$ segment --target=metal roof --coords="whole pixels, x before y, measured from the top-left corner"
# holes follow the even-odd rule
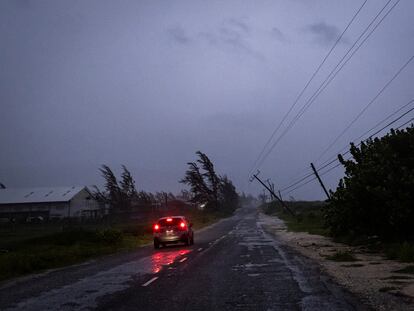
[[[67,202],[71,200],[74,196],[84,189],[89,190],[83,186],[73,186],[71,187],[48,187],[26,188],[12,188],[0,189],[0,204],[11,204],[34,203],[59,202]]]

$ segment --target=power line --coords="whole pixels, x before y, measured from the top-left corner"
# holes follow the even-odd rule
[[[312,170],[309,168],[305,169],[302,169],[296,173],[303,173],[298,176],[297,176],[298,174],[293,175],[298,177],[290,179],[290,181],[286,183],[285,184],[281,189],[287,188],[285,187],[288,185],[290,185],[294,183],[298,180],[304,179],[312,173]],[[306,174],[302,174],[305,173],[306,171]]]
[[[298,119],[302,116],[313,103],[326,88],[335,78],[337,75],[366,41],[378,27],[400,1],[401,0],[397,0],[394,4],[384,15],[380,20],[368,34],[359,44],[352,52],[348,58],[342,63],[342,62],[348,55],[358,42],[368,30],[379,16],[392,0],[389,0],[383,8],[379,12],[371,22],[364,30],[358,38],[347,52],[341,59],[315,92],[309,99],[305,105],[301,109],[295,117],[295,119],[291,122],[296,123]]]
[[[379,122],[371,128],[370,129],[366,131],[357,138],[353,140],[354,142],[359,140],[367,134],[389,119],[395,115],[403,109],[413,103],[414,103],[414,99],[412,100],[411,100],[407,103],[389,115],[384,119]],[[336,153],[337,154],[341,153],[348,148],[348,145],[346,146]],[[331,157],[328,158],[332,158],[332,155]],[[326,162],[325,160],[324,164]],[[373,136],[372,134],[371,136]]]
[[[413,121],[414,121],[414,118],[411,119],[398,127],[396,128],[399,129],[405,126],[409,123]]]
[[[364,139],[365,140],[371,138],[398,121],[409,113],[414,110],[414,108],[412,108],[407,111],[377,131],[369,136],[368,138]],[[337,160],[337,156],[336,158],[327,163],[320,167],[320,169],[321,169],[329,165]],[[345,151],[347,152],[342,153],[342,156],[347,154],[350,153],[350,150]],[[399,128],[410,122],[410,120],[399,127],[397,128]],[[362,142],[361,142],[357,144],[356,147],[360,146]],[[408,103],[410,103],[414,102],[414,100],[412,100]],[[338,154],[341,154],[341,152],[338,152]],[[367,132],[369,132],[373,129],[372,127],[372,129]]]
[[[406,103],[395,111],[377,123],[372,127],[366,131],[357,138],[353,140],[354,142],[359,140],[366,135],[388,120],[402,110],[413,103],[414,103],[414,99],[413,99]],[[322,163],[319,169],[322,169],[337,161],[337,155],[340,154],[344,155],[350,152],[345,150],[349,148],[349,144],[339,151],[330,157],[326,161]],[[314,175],[312,173],[308,173],[303,176],[298,177],[293,179],[285,184],[289,186],[284,186],[280,191],[284,191],[294,186],[309,177]],[[413,110],[414,108],[404,113],[381,129],[375,133],[373,133],[370,137],[374,136],[380,132],[384,129],[393,124],[407,114]],[[360,144],[356,145],[359,146]]]
[[[353,140],[353,142],[357,141],[367,134],[372,131],[380,125],[399,112],[406,107],[414,102],[414,99],[413,99],[395,111],[384,119],[379,122],[371,128],[365,132],[357,138]],[[383,130],[396,122],[406,115],[410,112],[414,110],[414,108],[410,109],[389,123],[374,133],[369,136],[370,137],[363,139],[365,140],[374,136]],[[336,154],[340,154],[346,149],[350,147],[347,145],[330,158],[334,157],[334,161],[338,155]],[[320,165],[326,165],[324,164],[329,161],[331,160],[327,160]],[[349,150],[347,152],[343,153],[343,155],[348,154]],[[357,146],[361,145],[359,143]]]
[[[399,120],[403,117],[410,112],[414,110],[414,108],[411,109],[388,124],[373,134],[368,138],[370,138],[383,130],[388,127],[392,124]],[[399,126],[396,128],[399,129],[405,126],[414,120],[414,118],[412,118]],[[329,172],[336,167],[340,165],[340,163],[338,163],[338,164],[327,171],[322,173],[321,176],[322,176]],[[346,161],[352,158],[351,156],[344,160]],[[322,167],[318,169],[320,170],[324,168]],[[356,146],[358,146],[362,143],[360,143]],[[351,151],[347,152],[348,153]],[[344,153],[343,155],[345,155]]]
[[[393,124],[400,120],[409,113],[413,111],[414,111],[414,108],[411,108],[383,127],[378,130],[367,138],[368,139],[376,135]],[[280,190],[284,191],[300,183],[313,175],[314,174],[309,174],[292,184],[288,186]],[[335,158],[326,163],[322,164],[323,165],[319,167],[319,170],[322,170],[332,164],[339,160],[336,156]],[[398,127],[397,129],[399,129],[414,120],[414,117]],[[337,164],[337,165],[327,171],[327,172],[321,173],[321,177],[322,176],[326,173],[332,169],[340,165],[341,164]],[[343,156],[347,154],[350,153],[350,150],[347,151],[341,154]],[[298,186],[291,190],[292,191],[301,187],[303,186],[301,185]],[[368,132],[372,131],[377,125],[375,127],[371,128]],[[413,102],[414,102],[414,100],[412,100],[407,103],[409,104]],[[355,146],[357,147],[361,145],[361,143],[359,143]],[[302,185],[305,185],[311,181],[307,181],[307,182]],[[389,119],[389,117],[388,116],[387,118],[383,120]],[[316,178],[311,179],[316,181]],[[407,105],[407,104],[403,106],[404,107],[408,106]],[[396,114],[394,112],[392,115]],[[401,110],[401,108],[398,110],[397,111]],[[351,157],[347,159],[349,160]]]
[[[301,91],[296,98],[294,102],[289,109],[271,135],[265,144],[259,155],[255,161],[252,168],[249,173],[250,174],[255,168],[257,163],[260,159],[268,146],[288,116],[294,108],[308,87],[322,67],[326,61],[340,41],[345,33],[352,24],[368,0],[365,0],[350,20],[345,28],[335,42],[316,69]]]
[[[315,176],[313,179],[309,180],[306,182],[283,194],[286,195],[308,184],[313,181],[317,180],[317,179]],[[338,164],[332,167],[326,171],[322,173],[320,173],[320,176],[324,176],[325,175],[334,169],[341,165],[341,163],[338,163]]]
[[[383,21],[401,0],[398,0],[386,13],[362,41],[346,60],[342,64],[342,62],[347,56],[372,25],[378,18],[384,10],[389,4],[393,0],[389,0],[383,7],[370,23],[364,30],[358,38],[346,53],[337,64],[327,77],[322,83],[319,87],[302,107],[300,110],[287,126],[287,127],[273,144],[266,154],[262,158],[256,166],[260,166],[280,141],[289,131],[310,106],[323,91],[343,68],[354,55],[372,34]]]
[[[374,97],[360,112],[343,131],[335,138],[332,142],[322,153],[318,158],[317,160],[318,160],[329,151],[332,146],[346,133],[349,129],[365,112],[376,100],[385,90],[400,74],[408,65],[414,58],[414,55],[409,58],[409,59],[396,73],[383,87]]]
[[[315,176],[314,178],[313,178],[310,180],[309,180],[306,182],[298,186],[283,194],[284,195],[290,194],[292,192],[304,186],[317,179]]]
[[[313,179],[309,180],[306,182],[300,185],[299,185],[293,189],[283,194],[285,195],[289,194],[295,190],[299,189],[313,181],[317,180],[317,178],[315,176]],[[341,165],[341,163],[338,163],[338,164],[324,172],[320,174],[320,176],[324,176],[325,175],[337,167]],[[405,126],[409,123],[413,121],[414,121],[414,118],[411,118],[411,119],[407,121],[398,127],[396,128],[399,129]],[[348,160],[352,157],[349,157],[349,158],[345,160]],[[322,169],[321,167],[320,169]]]
[[[282,192],[298,184],[304,180],[314,175],[315,174],[311,173],[303,177],[299,180],[288,186],[283,188],[284,189],[279,190]]]

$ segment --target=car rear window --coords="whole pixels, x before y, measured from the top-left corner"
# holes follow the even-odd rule
[[[157,221],[160,226],[178,226],[180,222],[184,221],[183,220],[182,218],[170,218],[172,219],[171,221],[167,221],[167,218]]]

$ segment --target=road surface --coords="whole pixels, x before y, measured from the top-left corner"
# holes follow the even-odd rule
[[[7,283],[0,288],[0,310],[7,310],[195,310],[366,310],[357,300],[320,272],[316,264],[283,245],[273,236],[265,232],[256,209],[250,208],[242,208],[234,215],[196,233],[194,245],[190,247],[172,246],[165,249],[155,250],[150,247],[144,247],[134,252],[109,256],[79,265],[57,270]]]

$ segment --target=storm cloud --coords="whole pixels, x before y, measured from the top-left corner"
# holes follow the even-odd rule
[[[314,42],[325,46],[332,45],[332,43],[336,41],[340,34],[340,30],[335,25],[331,25],[327,24],[324,22],[320,22],[309,25],[305,28],[305,32],[309,33],[312,37]]]
[[[202,1],[116,1],[112,0],[68,1],[6,1],[0,1],[0,182],[9,187],[87,185],[103,183],[98,169],[101,164],[107,164],[119,173],[122,164],[126,165],[136,179],[138,188],[150,191],[163,190],[177,192],[184,186],[178,182],[182,178],[188,161],[194,160],[196,150],[201,150],[210,156],[220,174],[227,174],[241,191],[260,193],[260,185],[249,183],[249,171],[266,142],[333,44],[362,3],[358,0],[346,1]],[[319,155],[414,52],[412,13],[414,9],[414,1],[401,1],[280,142],[258,168],[264,178],[271,178],[279,190],[299,177],[309,173],[309,163],[313,161],[317,167],[361,134],[414,97],[412,85],[414,68],[411,63],[339,141],[321,161],[316,161]],[[345,34],[346,44],[339,44],[301,97],[287,121],[302,107],[355,40],[387,1],[369,1]],[[311,183],[284,196],[320,200],[324,195],[317,183]],[[322,177],[329,188],[335,188],[343,172],[340,166]]]

